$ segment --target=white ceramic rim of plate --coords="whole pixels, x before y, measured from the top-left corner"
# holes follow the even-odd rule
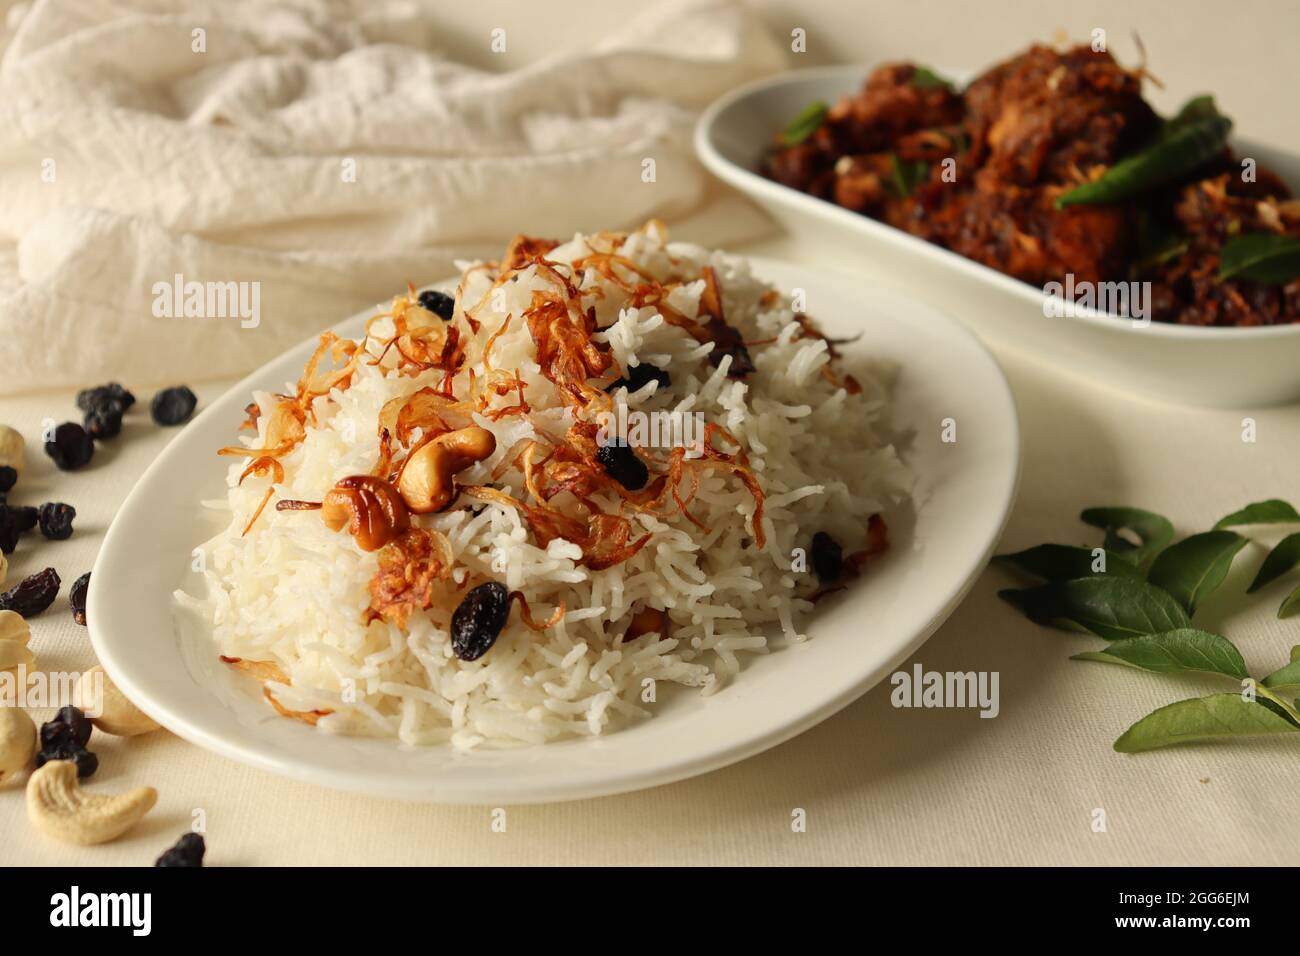
[[[129,631],[131,611],[124,600],[112,605],[114,571],[133,551],[131,515],[147,510],[151,485],[161,482],[187,450],[179,435],[144,472],[110,527],[92,573],[99,587],[91,587],[88,603],[91,642],[101,662],[125,694],[163,726],[192,743],[233,760],[280,775],[335,789],[414,801],[468,804],[521,804],[596,797],[670,783],[733,764],[793,738],[856,700],[907,658],[938,628],[966,595],[986,565],[1010,516],[1019,484],[1021,460],[1019,423],[1011,390],[998,363],[973,334],[947,315],[897,292],[876,286],[870,294],[906,307],[913,322],[926,325],[930,334],[953,342],[954,356],[966,363],[982,361],[981,386],[988,386],[991,415],[1005,429],[1006,455],[989,475],[1001,500],[979,502],[988,518],[977,538],[984,542],[978,554],[971,553],[937,600],[925,622],[867,662],[867,668],[829,697],[804,700],[787,718],[763,732],[740,736],[725,746],[703,753],[671,754],[647,766],[626,767],[580,780],[550,780],[512,787],[509,782],[486,789],[476,780],[374,779],[337,767],[312,763],[309,756],[289,761],[251,732],[231,736],[215,732],[180,706],[158,705],[146,681],[139,682],[117,652],[119,642],[148,637]],[[232,422],[254,388],[268,388],[269,369],[295,355],[305,361],[316,343],[315,337],[267,363],[202,410],[186,429],[194,428],[215,415]],[[781,273],[797,273],[846,293],[864,284],[847,275],[751,257],[754,272],[782,283]],[[616,747],[621,730],[604,737],[539,745],[521,750],[542,753],[568,745]],[[178,580],[157,582],[167,602]],[[181,656],[175,628],[159,639],[175,643]],[[374,310],[343,321],[336,329],[355,323]],[[112,638],[104,632],[109,625],[123,631]],[[306,736],[320,732],[295,724]],[[393,740],[380,740],[383,745],[397,747]],[[735,686],[744,686],[743,671]]]
[[[709,105],[697,121],[693,136],[696,153],[707,169],[725,181],[743,180],[747,188],[765,196],[773,202],[799,205],[866,230],[881,230],[916,253],[998,286],[1005,291],[1031,301],[1035,308],[1042,308],[1043,291],[949,250],[865,216],[773,181],[724,157],[712,144],[711,129],[718,116],[740,101],[756,93],[775,87],[839,77],[857,78],[853,84],[845,84],[844,93],[851,93],[859,86],[868,68],[848,65],[831,65],[798,70],[754,81],[730,91]],[[1300,337],[1300,323],[1241,327],[1196,326],[1157,322],[1142,325],[1092,309],[1077,306],[1060,316],[1062,320],[1102,326],[1108,331],[1175,339],[1254,338]]]

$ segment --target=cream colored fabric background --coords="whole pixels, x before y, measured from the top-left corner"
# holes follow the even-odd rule
[[[995,669],[1001,673],[1001,715],[984,721],[973,712],[895,710],[884,686],[790,743],[727,770],[642,793],[569,804],[508,809],[506,833],[492,832],[490,807],[448,808],[400,804],[323,791],[242,767],[162,733],[125,742],[102,736],[97,788],[120,789],[148,782],[161,790],[160,805],[139,829],[114,845],[82,850],[50,842],[26,825],[21,788],[0,788],[0,863],[147,865],[186,828],[196,807],[206,813],[210,864],[750,863],[1293,864],[1300,860],[1300,828],[1295,811],[1300,775],[1297,741],[1281,740],[1176,749],[1135,757],[1114,754],[1109,744],[1130,722],[1165,702],[1222,688],[1200,679],[1160,677],[1066,659],[1091,642],[1027,625],[995,597],[1008,579],[988,570],[964,604],[915,657],[929,670]],[[1013,353],[999,351],[1021,409],[1025,462],[1021,494],[1001,549],[1009,550],[1048,540],[1091,542],[1075,516],[1086,505],[1128,503],[1168,513],[1182,532],[1198,531],[1245,502],[1275,495],[1296,499],[1300,407],[1257,411],[1258,442],[1240,441],[1242,412],[1195,411],[1129,399]],[[908,56],[955,68],[977,67],[1061,26],[1077,36],[1105,24],[1119,46],[1131,27],[1140,30],[1155,70],[1170,88],[1165,107],[1193,90],[1214,89],[1246,136],[1296,148],[1300,119],[1287,105],[1297,75],[1290,51],[1260,38],[1300,36],[1300,9],[1293,4],[1104,3],[1081,6],[997,1],[985,3],[761,4],[757,9],[778,35],[800,25],[809,30],[809,63]],[[91,566],[103,531],[134,480],[171,435],[141,423],[102,448],[93,469],[60,476],[36,450],[22,500],[67,499],[80,509],[74,539],[16,553],[10,579],[54,562],[68,583]],[[1300,623],[1273,620],[1278,589],[1247,605],[1240,594],[1264,551],[1252,547],[1199,621],[1234,638],[1255,674],[1277,667],[1300,640]],[[531,26],[508,66],[550,51],[563,32],[573,43],[603,35],[642,4],[581,1],[563,18]],[[47,668],[75,671],[92,663],[84,631],[73,624],[63,597],[35,625],[33,646]],[[461,58],[489,66],[484,37],[492,25],[530,22],[528,13],[448,4],[440,13]],[[73,394],[64,391],[0,399],[0,418],[34,439],[43,417],[70,418]],[[742,248],[807,263],[871,270],[848,250],[810,248],[771,238]],[[795,807],[807,811],[807,833],[790,832]],[[1106,810],[1107,832],[1091,832],[1093,809]],[[203,401],[218,396],[228,381],[198,388]]]
[[[764,229],[758,215],[715,185],[694,159],[689,138],[694,112],[729,88],[782,68],[782,50],[750,13],[730,0],[683,0],[640,8],[594,45],[567,40],[555,51],[503,70],[502,53],[483,70],[459,62],[445,49],[439,11],[403,0],[117,0],[46,0],[10,8],[11,36],[0,38],[0,394],[76,384],[107,373],[138,383],[157,381],[160,351],[171,375],[208,380],[255,368],[328,323],[331,315],[361,311],[412,281],[419,287],[453,272],[453,259],[495,255],[514,232],[569,235],[598,228],[631,228],[651,217],[692,220],[709,241],[733,241]],[[154,285],[182,281],[257,281],[262,322],[155,316]],[[508,18],[481,38],[505,47],[526,43],[537,15]],[[640,178],[646,157],[657,164],[652,182]]]

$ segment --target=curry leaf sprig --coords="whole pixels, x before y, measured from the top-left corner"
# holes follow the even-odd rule
[[[1155,673],[1198,672],[1233,680],[1241,690],[1178,701],[1143,717],[1114,742],[1116,751],[1135,753],[1179,743],[1231,737],[1300,732],[1300,712],[1291,698],[1300,692],[1300,644],[1292,649],[1290,663],[1260,680],[1251,679],[1240,651],[1226,637],[1194,626],[1196,610],[1224,582],[1235,558],[1251,541],[1231,528],[1256,525],[1300,524],[1300,514],[1288,502],[1272,499],[1253,503],[1221,519],[1211,529],[1174,542],[1174,525],[1165,517],[1142,509],[1119,507],[1086,509],[1080,520],[1104,532],[1102,547],[1090,548],[1048,543],[994,559],[1019,574],[1041,579],[1036,586],[1000,591],[999,596],[1040,625],[1096,635],[1109,643],[1103,648],[1074,655],[1071,659],[1115,664]],[[1247,592],[1252,593],[1300,567],[1300,533],[1291,533],[1269,551]],[[1285,618],[1300,608],[1300,586],[1283,599],[1277,615]]]
[[[1300,278],[1300,240],[1294,236],[1270,233],[1246,233],[1233,236],[1224,245],[1220,253],[1221,266],[1218,279],[1238,277],[1264,284],[1283,285]]]
[[[1054,203],[1058,209],[1077,204],[1109,204],[1123,201],[1174,181],[1204,165],[1224,151],[1233,121],[1220,113],[1211,97],[1203,95],[1192,99],[1172,118],[1163,124],[1154,138],[1147,146],[1110,166],[1099,178],[1082,183],[1059,196]]]
[[[816,101],[807,105],[788,125],[780,135],[781,144],[788,147],[797,145],[808,139],[824,122],[829,112],[829,108],[825,102]]]

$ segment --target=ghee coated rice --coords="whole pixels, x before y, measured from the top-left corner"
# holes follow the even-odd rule
[[[445,370],[403,370],[389,317],[372,322],[362,361],[344,384],[312,400],[302,439],[278,459],[283,479],[269,469],[246,475],[248,459],[230,465],[226,499],[204,504],[228,513],[227,528],[203,546],[205,593],[177,597],[211,622],[214,654],[268,665],[265,688],[284,713],[309,714],[321,731],[393,737],[412,745],[448,743],[457,748],[542,742],[608,732],[653,715],[659,681],[715,692],[742,674],[743,654],[767,653],[770,639],[799,640],[819,584],[807,555],[813,534],[826,530],[851,554],[865,545],[869,520],[904,496],[905,472],[887,435],[888,372],[832,363],[832,346],[796,317],[788,297],[755,278],[744,259],[668,240],[659,223],[629,234],[581,235],[543,253],[550,270],[568,279],[595,316],[595,346],[613,360],[595,389],[647,362],[669,373],[672,384],[613,390],[613,429],[628,437],[632,425],[661,422],[714,424],[735,440],[763,496],[761,527],[752,526],[758,498],[725,467],[700,469],[689,518],[677,507],[638,510],[608,491],[594,494],[590,504],[628,519],[632,539],[650,538],[628,559],[593,571],[576,543],[556,537],[543,546],[525,514],[503,503],[459,496],[444,512],[411,516],[413,525],[442,532],[455,559],[430,608],[416,610],[404,624],[367,614],[379,553],[364,551],[346,530],[330,531],[317,511],[276,511],[277,500],[319,501],[340,478],[372,472],[380,455],[379,416],[390,401],[445,382]],[[546,375],[525,314],[557,281],[536,264],[524,264],[505,279],[494,264],[466,264],[455,300],[465,362],[453,382],[457,394],[505,369],[519,375],[528,412],[472,419],[497,438],[493,455],[456,476],[458,485],[490,486],[520,501],[531,501],[517,458],[527,439],[551,442],[584,415]],[[452,651],[449,615],[470,588],[487,580],[521,593],[541,621],[563,604],[563,618],[540,632],[526,625],[517,606],[491,649],[477,661],[462,660]],[[734,357],[710,358],[717,348],[663,314],[700,321],[706,266],[715,274],[725,320],[747,344],[754,371],[730,378]],[[265,446],[278,396],[257,392],[256,432],[241,439],[251,450]],[[622,641],[632,616],[645,607],[665,612],[663,631]],[[666,288],[662,306],[636,306],[627,286],[641,281],[632,268]],[[612,255],[616,280],[592,265],[572,266],[596,253]],[[577,516],[587,506],[562,492],[548,505]],[[662,472],[666,448],[645,449],[652,474]],[[518,399],[500,394],[490,406],[499,409]],[[272,502],[244,532],[270,490]],[[848,587],[871,587],[870,574]]]

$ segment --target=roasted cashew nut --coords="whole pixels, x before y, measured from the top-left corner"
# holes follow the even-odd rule
[[[382,478],[360,475],[343,478],[326,494],[321,507],[323,521],[331,530],[338,531],[346,525],[362,550],[377,551],[410,527],[409,514],[401,496],[393,486]]]
[[[2,610],[0,614],[0,641],[13,641],[26,645],[30,638],[30,628],[26,620],[17,612],[10,610]]]
[[[33,825],[47,835],[63,841],[80,845],[93,845],[111,841],[134,827],[157,802],[157,791],[151,787],[137,788],[126,793],[112,796],[87,793],[79,785],[76,766],[69,760],[53,760],[34,772],[28,782],[26,792],[28,816]]]
[[[25,442],[21,434],[9,426],[0,425],[0,466],[12,467],[20,476],[24,469],[25,463]]]
[[[438,511],[447,506],[455,496],[454,476],[471,465],[484,460],[495,452],[496,440],[491,432],[479,426],[471,426],[442,434],[417,449],[404,463],[397,479],[397,486],[408,509],[413,513],[422,514]]]
[[[100,665],[96,665],[84,673],[78,683],[78,697],[84,704],[87,700],[86,694],[93,694],[96,675],[102,679],[102,698],[99,716],[89,718],[92,724],[101,731],[116,736],[134,736],[149,733],[160,729],[160,725],[134,705],[118,688]]]
[[[15,671],[22,665],[29,670],[33,669],[35,664],[34,656],[25,643],[19,640],[0,640],[0,672]]]
[[[37,731],[34,722],[24,710],[15,706],[1,706],[0,711],[0,784],[3,784],[30,766],[37,747]]]

